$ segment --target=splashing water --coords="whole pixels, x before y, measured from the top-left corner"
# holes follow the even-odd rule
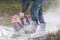
[[[50,8],[50,9],[48,9],[46,12],[44,12],[46,14],[44,16],[46,22],[46,31],[48,33],[48,32],[55,32],[58,31],[60,29],[60,6],[56,8]],[[11,37],[13,35],[13,31],[14,31],[13,28],[11,28],[9,29],[10,31],[6,30],[6,28],[4,28],[5,26],[4,27],[1,26],[0,28],[0,38],[2,36],[3,39]],[[29,38],[26,36],[18,38],[18,40],[24,40],[26,38],[26,40]],[[12,29],[13,31],[11,31]],[[11,38],[10,40],[12,40]],[[16,38],[15,40],[17,40]],[[38,29],[38,28],[37,28]],[[38,30],[39,31],[39,30]],[[4,37],[4,38],[3,37]]]
[[[46,14],[44,16],[47,23],[47,26],[46,31],[49,32],[55,32],[59,29],[60,25],[60,7],[58,7],[53,9],[51,8],[45,12]]]
[[[60,30],[60,0],[57,1],[58,3],[57,3],[58,4],[57,7],[49,7],[49,9],[46,12],[44,12],[45,15],[44,15],[45,21],[46,21],[46,32],[48,33],[48,32],[55,32],[57,31]],[[13,28],[9,28],[9,30],[6,30],[6,28],[4,28],[5,26],[0,26],[0,38],[2,40],[2,39],[5,40],[5,38],[10,38],[13,34],[14,33],[14,29]],[[18,38],[18,39],[15,39],[15,40],[24,40],[25,39],[27,40],[28,38],[27,36],[24,36],[24,37],[23,36]],[[13,40],[13,39],[9,39],[9,40]],[[39,29],[37,28],[39,30]],[[8,40],[8,39],[7,39]]]

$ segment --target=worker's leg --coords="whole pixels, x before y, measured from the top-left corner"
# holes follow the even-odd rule
[[[23,3],[22,8],[22,12],[25,13],[23,14],[28,16],[26,12],[26,11],[29,6],[31,2],[31,0],[22,0]],[[25,16],[24,21],[26,25],[26,23],[29,24],[29,19],[31,19]]]
[[[40,5],[39,7],[40,3],[39,5],[40,2],[36,0],[35,0],[32,6],[31,11],[31,20],[32,18],[30,25],[27,30],[28,33],[34,33],[35,32],[37,27],[38,27],[38,15],[39,9]]]
[[[22,7],[23,7],[26,1],[27,0],[22,0]]]
[[[38,22],[39,19],[40,25],[39,23],[40,27],[40,31],[31,35],[32,38],[36,38],[39,37],[44,36],[45,29],[46,25],[42,15],[42,6],[43,0],[36,0],[33,6],[31,12],[32,10],[31,14],[32,20],[36,22]]]
[[[40,24],[40,29],[41,33],[43,31],[45,31],[46,25],[43,15],[42,11],[42,7],[41,5],[38,16]]]
[[[25,12],[29,6],[29,5],[31,1],[32,0],[23,0],[23,3],[22,12]]]
[[[32,38],[36,38],[41,37],[46,35],[45,31],[46,25],[46,24],[43,17],[42,10],[42,3],[40,3],[39,8],[38,15],[38,19],[40,23],[39,25],[40,29],[37,33],[31,35]],[[43,1],[44,0],[42,0],[42,1]],[[40,0],[40,2],[41,2],[41,1]]]

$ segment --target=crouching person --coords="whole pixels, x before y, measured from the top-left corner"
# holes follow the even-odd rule
[[[13,17],[12,15],[12,21],[13,27],[15,31],[15,34],[13,35],[17,36],[18,34],[18,36],[25,33],[23,27],[23,23],[24,25],[23,19],[24,17],[18,15],[14,15]]]

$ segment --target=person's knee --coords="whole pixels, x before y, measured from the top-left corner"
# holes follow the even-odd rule
[[[31,9],[31,17],[32,21],[38,22],[36,21],[38,21],[38,17],[37,14],[39,14],[35,11],[37,10]]]
[[[13,23],[13,28],[14,26],[15,31],[17,31],[23,28],[17,23]]]

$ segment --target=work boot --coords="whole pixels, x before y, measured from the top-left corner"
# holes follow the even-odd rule
[[[45,30],[46,26],[46,24],[45,23],[41,23],[39,26],[40,30],[38,30],[38,32],[33,33],[32,35],[31,33],[31,38],[35,38],[44,37],[46,34]]]
[[[31,21],[30,25],[25,28],[26,33],[28,34],[33,33],[35,32],[37,27],[38,27],[38,23],[37,23],[33,21]]]
[[[39,25],[40,29],[40,34],[41,36],[39,37],[44,37],[46,34],[46,30],[45,32],[46,28],[46,23],[40,23],[40,27]]]
[[[40,32],[45,32],[46,24],[47,23],[40,23]]]

